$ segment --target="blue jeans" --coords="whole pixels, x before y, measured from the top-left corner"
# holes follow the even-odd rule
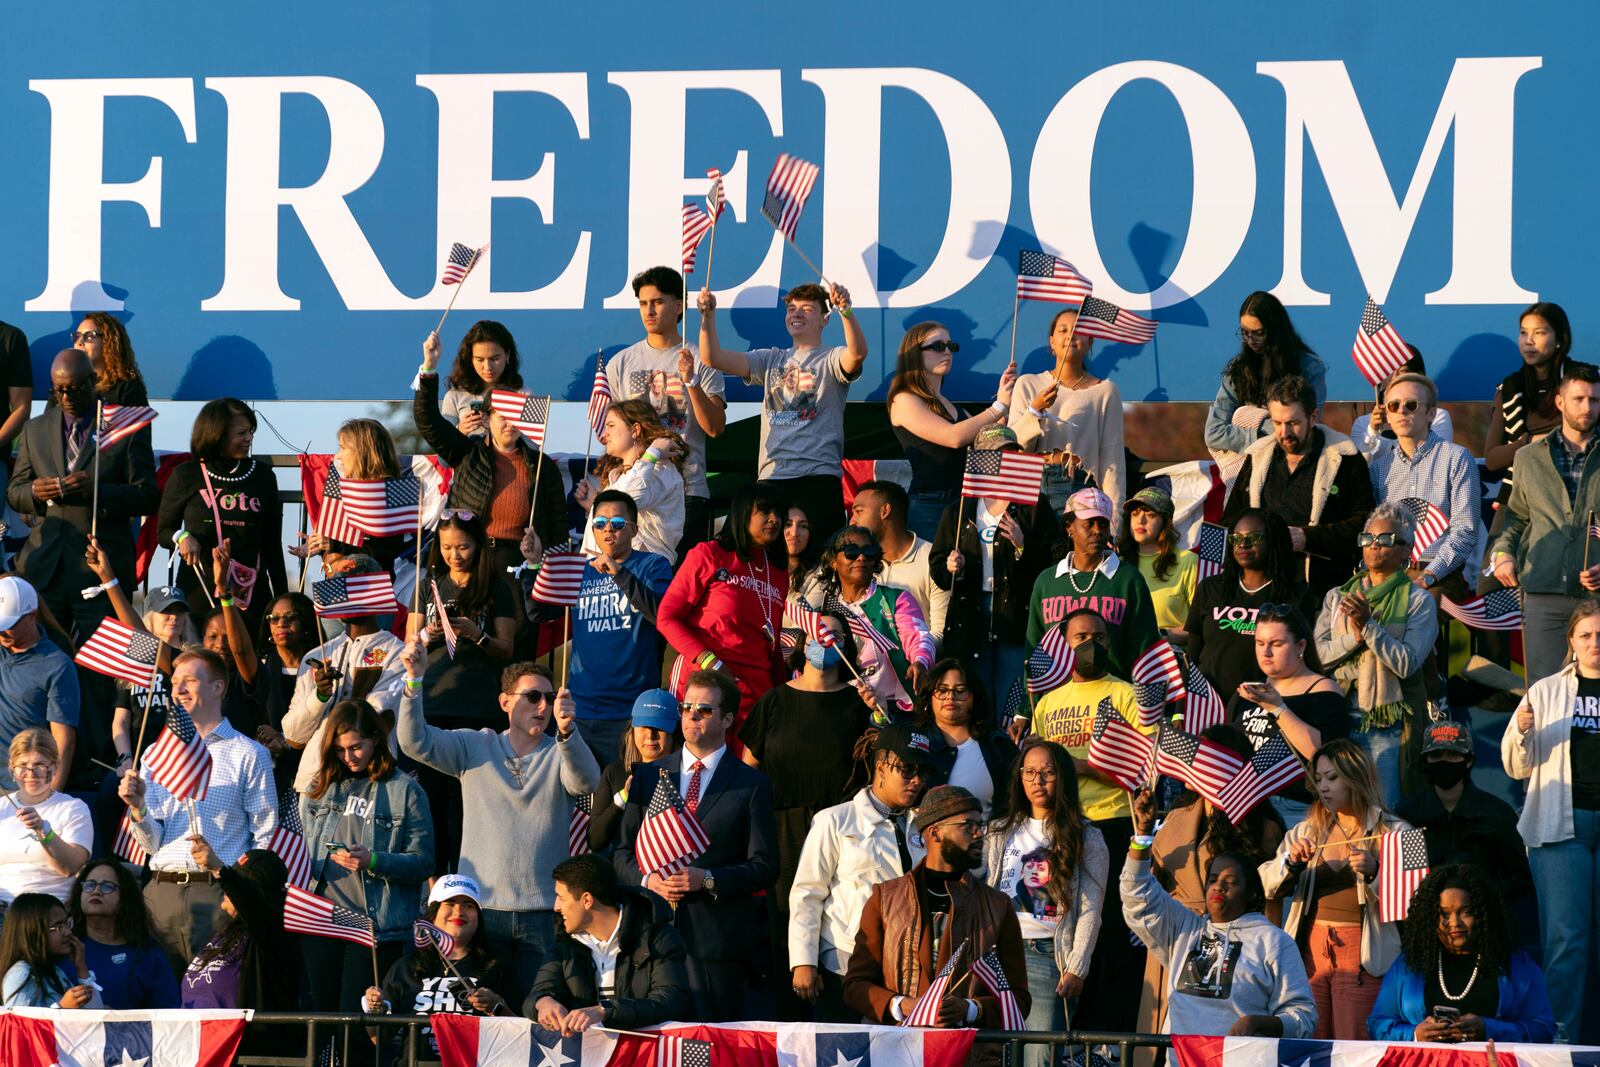
[[[594,755],[601,769],[619,760],[621,741],[624,734],[631,726],[631,719],[626,717],[614,719],[594,719],[578,717],[577,724],[580,734]]]
[[[1075,492],[1094,483],[1093,477],[1081,469],[1068,476],[1065,464],[1048,464],[1044,467],[1042,479],[1042,492],[1050,504],[1058,520],[1063,514],[1067,500]]]
[[[1270,798],[1270,803],[1284,821],[1286,828],[1292,828],[1305,819],[1310,809],[1310,805],[1279,794]]]
[[[920,490],[910,495],[907,513],[907,529],[931,543],[935,539],[944,511],[958,499],[958,489],[935,489],[931,490]]]
[[[1539,904],[1544,973],[1556,1023],[1556,1042],[1578,1042],[1582,1018],[1588,957],[1600,926],[1600,895],[1595,890],[1600,881],[1600,811],[1573,810],[1574,838],[1527,850]]]
[[[1054,956],[1054,943],[1050,938],[1023,941],[1027,983],[1031,1004],[1025,1020],[1027,1029],[1031,1031],[1063,1031],[1066,1027],[1066,1014],[1064,1002],[1056,992],[1060,975]],[[1038,1044],[1025,1046],[1022,1067],[1050,1067],[1053,1061],[1052,1053],[1056,1053],[1055,1059],[1059,1059],[1060,1047]]]
[[[540,966],[553,955],[556,943],[554,911],[544,910],[522,911],[505,911],[482,908],[480,920],[494,952],[500,959],[512,962],[517,988],[508,991],[496,990],[513,1009],[520,1005],[533,985]]]
[[[987,636],[991,631],[987,594],[984,595],[979,643],[975,650],[974,669],[986,688],[997,720],[1005,717],[1000,714],[1009,688],[1016,679],[1022,676],[1028,650],[1022,645],[998,640],[990,641]],[[1001,729],[1008,727],[1010,722],[1000,722]],[[1025,715],[1027,707],[1025,702],[1022,707]]]
[[[1352,736],[1371,758],[1375,766],[1385,808],[1392,810],[1402,798],[1402,740],[1405,723],[1403,719],[1390,726],[1355,732]]]

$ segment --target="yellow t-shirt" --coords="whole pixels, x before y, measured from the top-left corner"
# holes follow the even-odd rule
[[[1157,557],[1153,555],[1139,555],[1139,571],[1149,589],[1158,628],[1164,630],[1183,629],[1195,592],[1197,579],[1198,557],[1191,550],[1178,550],[1176,563],[1165,580],[1156,576],[1154,564]]]
[[[1101,701],[1109,696],[1115,709],[1128,722],[1138,728],[1138,716],[1132,685],[1108,676],[1092,682],[1073,681],[1048,693],[1034,708],[1032,732],[1064,746],[1075,759],[1082,760],[1087,758],[1093,724]],[[1078,785],[1080,801],[1085,817],[1093,821],[1131,816],[1131,808],[1127,792],[1119,787],[1080,774]],[[1156,729],[1152,726],[1141,731],[1151,735]]]

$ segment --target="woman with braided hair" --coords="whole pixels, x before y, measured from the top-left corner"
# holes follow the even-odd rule
[[[1434,869],[1415,890],[1402,932],[1400,961],[1388,971],[1367,1025],[1372,1040],[1447,1042],[1488,1040],[1543,1043],[1553,1040],[1556,1024],[1541,968],[1512,943],[1515,936],[1500,895],[1485,871],[1474,865],[1457,864]]]

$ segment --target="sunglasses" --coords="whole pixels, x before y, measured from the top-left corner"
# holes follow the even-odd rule
[[[960,345],[953,341],[939,340],[921,346],[923,351],[932,351],[938,353],[948,352],[954,354],[960,352]]]
[[[70,334],[71,339],[74,344],[82,342],[92,342],[100,340],[102,336],[101,330],[91,330],[81,332],[75,331]]]
[[[301,617],[297,612],[286,612],[284,613],[270,613],[264,616],[265,620],[269,625],[273,625],[281,623],[285,624],[299,620]]]
[[[921,765],[908,765],[897,761],[885,762],[886,768],[892,772],[907,780],[919,780],[926,779],[930,772],[928,767]]]
[[[1293,609],[1293,605],[1286,603],[1263,603],[1257,610],[1257,622],[1278,620],[1276,621],[1284,621],[1288,619]]]
[[[1402,412],[1409,413],[1415,412],[1421,405],[1417,400],[1411,399],[1404,400],[1391,400],[1385,402],[1384,407],[1389,413],[1394,414]]]
[[[837,554],[841,555],[848,561],[853,561],[863,557],[870,561],[881,561],[883,557],[883,551],[880,546],[871,544],[863,545],[853,542],[847,542],[837,546],[835,550]]]
[[[473,521],[476,517],[473,511],[465,509],[445,509],[440,512],[440,521],[456,520],[463,521]]]
[[[602,532],[609,528],[613,531],[620,532],[628,525],[630,520],[622,516],[600,516],[594,518],[591,522],[592,529],[597,532]]]
[[[1265,533],[1257,531],[1244,534],[1230,534],[1228,540],[1231,545],[1238,547],[1254,547],[1263,543],[1265,539]]]
[[[1363,549],[1374,545],[1384,548],[1409,545],[1407,541],[1395,532],[1387,532],[1376,534],[1368,532],[1359,533],[1356,539],[1357,546]]]
[[[693,703],[685,701],[679,704],[681,713],[689,713],[697,716],[719,714],[719,710],[716,706],[703,702]]]
[[[536,690],[527,690],[514,693],[515,698],[526,700],[535,706],[548,705],[553,705],[556,694],[552,692]]]

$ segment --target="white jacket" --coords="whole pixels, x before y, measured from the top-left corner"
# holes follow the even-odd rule
[[[1540,680],[1530,687],[1519,708],[1530,707],[1533,712],[1533,729],[1525,734],[1517,728],[1517,714],[1511,715],[1500,742],[1503,767],[1511,778],[1529,781],[1526,798],[1517,826],[1526,846],[1533,848],[1574,838],[1574,827],[1571,782],[1571,718],[1578,682],[1576,663],[1569,663],[1555,674]]]
[[[682,537],[685,520],[685,483],[676,465],[670,461],[651,463],[640,460],[627,470],[616,474],[608,488],[626,493],[634,499],[638,512],[637,534],[634,545],[636,549],[661,555],[676,567],[678,561],[677,546]],[[590,519],[585,521],[583,549],[592,558],[600,553],[589,522],[592,518],[592,508]]]
[[[323,727],[327,714],[339,701],[350,697],[356,669],[377,667],[380,671],[379,679],[365,696],[374,709],[394,713],[398,707],[404,680],[404,666],[399,655],[405,643],[385,629],[352,640],[347,633],[342,633],[302,656],[294,691],[281,723],[281,730],[287,740],[304,748],[293,785],[296,792],[304,794],[320,769]],[[319,701],[308,660],[314,658],[333,665],[342,672],[332,696],[327,702]],[[390,750],[398,756],[397,739],[391,731]]]
[[[816,964],[842,976],[849,962],[862,911],[873,887],[908,872],[902,870],[894,829],[869,798],[870,788],[863,788],[849,801],[824,809],[814,817],[803,847],[789,897],[789,957],[791,967]],[[926,854],[920,838],[907,827],[907,844],[914,864]]]

